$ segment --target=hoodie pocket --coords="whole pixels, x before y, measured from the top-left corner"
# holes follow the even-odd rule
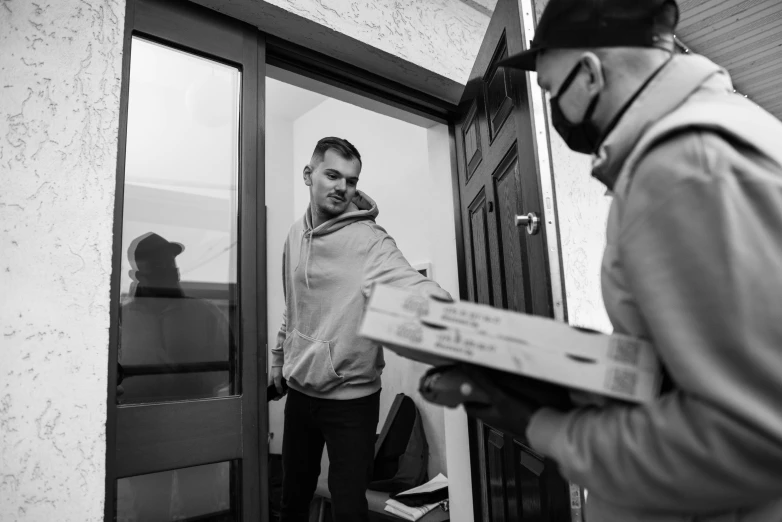
[[[337,386],[342,380],[342,376],[336,373],[331,356],[329,342],[316,339],[305,335],[294,329],[284,343],[283,350],[286,354],[283,372],[285,378],[294,382],[305,388],[320,392],[325,392]]]

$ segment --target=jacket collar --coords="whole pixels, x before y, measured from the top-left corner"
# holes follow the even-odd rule
[[[592,175],[608,187],[612,191],[627,158],[647,130],[662,118],[677,108],[706,82],[712,76],[723,69],[706,58],[698,55],[675,55],[647,85],[628,109],[601,145],[593,161]]]

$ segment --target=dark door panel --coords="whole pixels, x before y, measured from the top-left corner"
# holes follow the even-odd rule
[[[243,458],[242,435],[242,409],[241,398],[231,398],[156,404],[123,406],[118,408],[117,418],[116,467],[115,475],[119,478]]]
[[[542,234],[531,236],[516,225],[516,216],[533,212],[545,219],[541,202],[530,112],[527,101],[527,76],[497,67],[497,61],[524,48],[517,0],[499,0],[474,66],[467,91],[473,97],[462,101],[460,108],[461,119],[454,124],[454,131],[464,239],[467,298],[473,301],[520,312],[546,316],[554,315],[550,295],[546,245]],[[471,421],[471,451],[478,456],[479,466],[474,466],[474,484],[478,484],[475,513],[476,519],[486,521],[562,522],[570,521],[568,485],[553,467],[519,441],[487,425]]]

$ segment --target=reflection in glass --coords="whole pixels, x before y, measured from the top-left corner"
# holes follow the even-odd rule
[[[134,37],[132,41],[123,214],[123,265],[121,286],[120,335],[117,402],[122,403],[155,402],[225,396],[239,393],[237,378],[237,243],[238,211],[237,206],[240,73],[238,69]]]
[[[237,466],[229,462],[219,463],[119,479],[116,490],[117,522],[155,522],[188,521],[231,522],[238,521],[236,501],[234,501],[237,481],[232,476],[236,474]]]

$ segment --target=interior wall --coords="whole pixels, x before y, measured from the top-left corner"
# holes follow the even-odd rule
[[[293,141],[293,120],[280,116],[266,117],[266,167],[265,178],[267,199],[266,203],[267,219],[267,302],[268,348],[273,347],[279,330],[285,305],[282,280],[282,262],[283,248],[290,227],[296,218],[294,210],[294,184],[298,178],[294,166]],[[269,410],[270,454],[282,454],[282,431],[285,399],[269,402]]]
[[[429,173],[431,186],[429,197],[432,208],[438,211],[431,213],[430,230],[430,237],[434,263],[442,268],[434,274],[437,281],[450,292],[454,298],[459,298],[459,283],[458,278],[455,219],[453,203],[453,185],[449,129],[443,125],[437,125],[427,129],[427,137],[429,161]],[[445,453],[449,482],[449,493],[451,517],[452,522],[473,522],[472,480],[469,444],[468,417],[462,407],[455,409],[442,408],[445,434]]]
[[[120,86],[125,0],[83,0],[42,3],[4,1],[0,7],[0,68],[3,86],[0,96],[0,270],[0,352],[2,356],[2,379],[0,383],[0,520],[29,521],[52,520],[82,522],[103,520],[110,279],[112,268],[112,232],[119,120]]]
[[[280,277],[282,244],[293,221],[301,217],[309,204],[309,193],[300,172],[309,160],[314,146],[320,138],[333,135],[347,138],[361,151],[364,166],[358,187],[377,201],[380,211],[378,221],[396,240],[399,247],[412,264],[430,262],[434,279],[454,295],[458,295],[458,282],[447,129],[443,126],[425,129],[330,98],[292,122],[292,152],[282,144],[289,132],[286,123],[267,121],[267,185],[269,221],[269,342],[275,339],[283,304]],[[429,473],[433,475],[447,470],[445,422],[443,410],[421,400],[417,393],[418,381],[427,367],[399,357],[387,350],[381,398],[381,426],[396,394],[402,392],[412,397],[421,411],[430,448]],[[281,451],[284,400],[270,404],[270,431],[274,433],[271,445],[273,454]],[[430,144],[438,148],[438,152],[430,153]],[[289,161],[280,157],[291,152]]]

